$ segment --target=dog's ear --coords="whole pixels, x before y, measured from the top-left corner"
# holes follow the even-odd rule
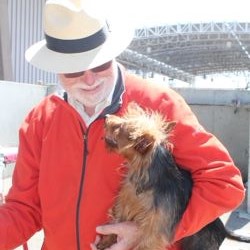
[[[150,135],[146,134],[144,135],[143,135],[137,138],[135,142],[134,149],[141,154],[145,154],[152,148],[154,139]]]
[[[174,121],[170,121],[169,123],[168,121],[165,127],[165,131],[167,134],[171,133],[175,126],[176,126],[176,122]]]

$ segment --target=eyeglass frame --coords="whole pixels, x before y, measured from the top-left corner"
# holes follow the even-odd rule
[[[69,73],[63,73],[63,75],[64,77],[69,79],[71,78],[75,78],[83,76],[86,71],[90,71],[94,73],[99,73],[104,71],[110,68],[112,64],[113,60],[109,61],[103,64],[88,70],[79,72]]]

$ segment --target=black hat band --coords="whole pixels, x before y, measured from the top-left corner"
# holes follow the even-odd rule
[[[105,25],[105,27],[101,29],[97,32],[92,35],[89,36],[84,38],[78,39],[67,40],[55,38],[45,34],[45,38],[47,43],[47,48],[53,51],[61,53],[79,53],[89,51],[96,48],[101,45],[107,40],[108,34],[108,29]]]

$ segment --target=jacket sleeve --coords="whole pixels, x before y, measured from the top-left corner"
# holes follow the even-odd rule
[[[175,236],[175,241],[187,236],[194,234],[207,224],[224,213],[233,210],[243,202],[245,192],[240,171],[234,164],[227,150],[215,136],[205,130],[199,123],[197,119],[181,96],[173,92],[171,98],[170,119],[177,121],[176,129],[173,132],[173,152],[176,162],[191,173],[194,183],[190,200],[186,210],[177,228]]]
[[[22,126],[19,133],[19,150],[12,180],[13,184],[6,198],[6,203],[0,207],[0,249],[3,250],[12,249],[25,242],[37,231],[41,229],[41,217],[39,199],[38,191],[39,157],[41,148],[40,147],[39,137],[35,127],[35,122],[30,119],[31,114],[25,121]]]

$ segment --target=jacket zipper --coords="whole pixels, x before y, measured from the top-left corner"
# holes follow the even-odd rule
[[[80,209],[82,197],[83,188],[84,180],[86,165],[87,157],[88,153],[87,144],[87,139],[88,129],[87,129],[85,134],[84,131],[81,122],[80,125],[83,137],[84,149],[83,155],[84,155],[82,167],[79,192],[77,203],[76,214],[76,234],[77,246],[77,250],[81,250],[80,230]]]

